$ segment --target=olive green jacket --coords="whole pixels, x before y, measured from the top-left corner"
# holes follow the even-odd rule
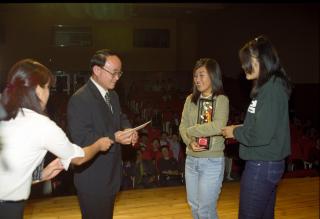
[[[187,145],[186,151],[187,155],[190,155],[196,157],[208,158],[211,157],[224,157],[224,148],[225,148],[223,135],[222,137],[221,132],[221,128],[225,127],[227,124],[229,113],[229,101],[228,97],[223,95],[215,96],[216,101],[213,119],[212,118],[212,122],[207,123],[203,124],[197,124],[198,108],[199,100],[197,101],[197,105],[191,102],[191,93],[186,99],[183,110],[179,129],[183,142]],[[210,141],[209,150],[204,151],[200,152],[194,152],[189,144],[194,141],[196,137],[210,137]]]

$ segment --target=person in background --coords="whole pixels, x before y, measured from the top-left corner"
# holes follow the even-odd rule
[[[155,138],[150,142],[152,143],[148,146],[147,150],[151,153],[150,154],[151,159],[155,161],[159,155],[160,153],[160,147],[161,147],[159,138]]]
[[[239,219],[252,218],[274,218],[274,211],[276,196],[277,186],[285,170],[285,159],[290,153],[290,139],[289,118],[288,103],[291,91],[291,84],[287,75],[281,64],[276,49],[268,38],[262,35],[248,42],[240,49],[239,54],[241,64],[247,79],[253,81],[253,86],[250,95],[252,99],[247,111],[243,125],[231,125],[221,129],[225,138],[234,138],[240,143],[239,150],[239,154],[240,158],[246,161],[245,168],[241,177],[240,192]]]
[[[229,99],[224,94],[221,71],[220,67],[216,60],[208,58],[202,58],[196,62],[193,72],[193,92],[186,99],[183,110],[179,129],[183,142],[187,145],[186,152],[187,155],[185,163],[185,178],[188,202],[192,210],[193,219],[214,219],[218,218],[216,207],[222,185],[224,174],[224,147],[225,149],[224,139],[221,135],[221,128],[226,126],[229,114]],[[198,111],[202,107],[201,103],[209,103],[204,115]],[[205,117],[209,120],[205,123],[201,124],[197,121]],[[199,114],[204,117],[199,118]]]
[[[25,203],[29,196],[32,182],[32,176],[33,172],[42,161],[48,150],[58,157],[46,166],[41,173],[41,181],[48,180],[59,174],[62,169],[67,170],[70,164],[80,165],[91,159],[100,151],[107,151],[113,142],[107,137],[97,138],[88,146],[82,148],[70,142],[63,130],[46,116],[45,109],[49,96],[49,89],[53,80],[53,76],[49,69],[37,61],[30,59],[24,59],[13,65],[9,72],[6,86],[1,98],[1,102],[7,114],[1,119],[1,125],[0,134],[3,146],[3,149],[0,155],[0,218],[22,219]]]
[[[178,161],[180,160],[180,156],[179,158],[181,151],[181,146],[179,138],[179,135],[176,133],[172,133],[171,137],[169,139],[169,144],[171,147],[171,149],[173,153],[173,157]]]
[[[139,149],[137,150],[136,151],[136,159],[134,169],[135,167],[134,174],[135,180],[134,184],[134,188],[153,188],[157,186],[156,169],[154,163],[150,160],[143,159],[142,155],[142,151]]]
[[[146,133],[141,133],[139,138],[139,142],[135,145],[135,149],[139,149],[141,151],[142,155],[142,157],[143,159],[152,160],[152,154],[150,150],[148,150],[149,142],[148,134]]]
[[[87,83],[77,90],[71,97],[68,104],[67,113],[69,130],[73,141],[81,146],[90,144],[100,137],[107,136],[114,142],[109,150],[105,153],[99,153],[93,161],[82,167],[75,169],[74,176],[74,181],[79,201],[83,219],[111,219],[113,215],[114,204],[116,195],[121,186],[122,170],[121,145],[135,144],[138,140],[138,135],[137,131],[133,130],[126,115],[122,113],[118,95],[114,89],[116,84],[122,75],[122,63],[118,55],[112,51],[107,49],[103,49],[96,52],[92,57],[90,61],[91,75]]]
[[[167,132],[166,131],[162,131],[161,134],[159,141],[160,139],[160,146],[169,145],[170,145],[169,141],[169,137]]]
[[[181,174],[179,171],[178,162],[174,157],[169,155],[169,147],[167,146],[161,146],[160,150],[162,155],[156,162],[157,169],[159,176],[159,184],[162,186],[174,186],[181,185],[182,181]]]

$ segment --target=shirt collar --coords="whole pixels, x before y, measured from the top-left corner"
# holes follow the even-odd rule
[[[99,85],[91,76],[90,79],[97,88],[104,99],[106,93],[109,93],[107,89],[106,91],[101,85]]]
[[[201,94],[200,93],[200,98],[207,99],[211,99],[212,98],[212,94],[208,96],[206,96],[206,97]]]

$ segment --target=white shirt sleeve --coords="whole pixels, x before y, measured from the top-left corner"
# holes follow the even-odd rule
[[[84,153],[83,149],[75,144],[71,143],[62,129],[54,122],[48,118],[47,117],[43,129],[42,136],[40,136],[42,139],[43,144],[45,149],[49,151],[55,155],[60,158],[61,162],[63,165],[65,170],[67,170],[69,166],[72,159],[76,157],[84,157]]]

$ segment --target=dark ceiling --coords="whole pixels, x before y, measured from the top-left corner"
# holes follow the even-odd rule
[[[134,18],[184,18],[192,17],[192,18],[210,15],[213,11],[220,11],[230,6],[229,4],[209,3],[29,3],[27,4],[11,3],[0,4],[0,13],[16,13],[29,10],[33,12],[40,12],[38,11],[46,12],[58,10],[61,14],[64,11],[71,15],[80,14],[88,16],[97,19],[111,19]]]
[[[43,15],[47,15],[51,14],[55,16],[64,13],[71,16],[79,17],[97,20],[106,20],[113,19],[117,20],[135,18],[184,18],[188,19],[207,18],[213,15],[221,13],[231,15],[233,10],[245,10],[244,14],[262,10],[289,9],[298,9],[305,8],[309,10],[313,8],[319,8],[319,4],[293,4],[295,3],[287,4],[279,3],[275,4],[239,3],[163,3],[5,3],[0,3],[0,17],[2,15],[15,13],[18,15],[21,13],[43,13]]]

